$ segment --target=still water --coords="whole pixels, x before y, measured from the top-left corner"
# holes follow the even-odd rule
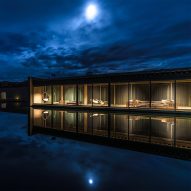
[[[30,115],[31,133],[40,130],[46,132],[46,129],[51,129],[56,131],[54,132],[73,132],[74,135],[78,134],[85,135],[90,135],[92,138],[97,137],[105,137],[108,141],[112,139],[119,140],[124,140],[142,143],[142,142],[147,143],[158,145],[163,145],[171,147],[191,149],[191,118],[188,116],[178,116],[156,115],[146,115],[134,113],[135,114],[123,113],[109,113],[86,111],[78,111],[68,110],[64,111],[54,110],[31,109]]]
[[[135,142],[139,141],[146,144],[163,145],[170,148],[174,147],[190,149],[190,135],[191,123],[189,117],[155,116],[147,116],[127,114],[111,113],[112,114],[102,113],[69,111],[37,110],[30,111],[29,117],[23,110],[19,110],[19,113],[5,112],[0,112],[0,144],[1,149],[0,156],[0,190],[103,190],[191,190],[191,162],[187,160],[182,160],[139,152],[118,148],[84,142],[57,136],[53,136],[52,132],[66,132],[72,134],[86,135],[93,137],[101,137],[105,140],[116,139]]]

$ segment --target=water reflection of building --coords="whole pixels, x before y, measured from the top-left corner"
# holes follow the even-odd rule
[[[177,110],[186,111],[191,110],[191,70],[185,69],[187,70],[183,70],[143,72],[123,74],[103,75],[74,78],[59,79],[49,80],[32,78],[30,81],[31,99],[31,105],[45,105],[49,104],[57,106],[59,105],[66,106],[102,107],[117,108],[124,108],[133,109],[133,108],[165,110],[171,111],[172,110]]]
[[[54,129],[61,132],[69,132],[74,133],[80,135],[88,135],[107,138],[112,139],[124,140],[134,142],[142,142],[152,144],[164,145],[174,147],[184,147],[191,148],[191,118],[185,117],[160,116],[148,115],[142,115],[122,113],[107,113],[79,111],[67,110],[63,111],[55,110],[51,110],[31,109],[30,119],[32,127],[36,128],[45,129]]]
[[[0,111],[3,112],[17,113],[21,113],[26,114],[28,113],[28,108],[26,103],[24,102],[1,102],[0,105]]]

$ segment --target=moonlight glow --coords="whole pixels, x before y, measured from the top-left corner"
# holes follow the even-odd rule
[[[92,4],[91,4],[87,6],[85,13],[86,19],[90,21],[94,20],[98,14],[98,9],[96,5]]]
[[[91,186],[93,183],[93,179],[90,178],[88,181]]]

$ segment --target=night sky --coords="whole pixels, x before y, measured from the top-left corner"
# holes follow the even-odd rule
[[[30,75],[38,77],[49,77],[54,76],[58,77],[104,73],[124,72],[157,69],[176,68],[191,67],[191,0],[26,0],[0,0],[0,72],[1,70],[0,80],[6,80],[13,81],[24,80]],[[85,13],[87,6],[93,3],[97,8],[97,14],[95,18],[91,20],[87,19]]]

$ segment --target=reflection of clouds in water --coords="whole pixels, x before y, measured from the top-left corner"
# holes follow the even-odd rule
[[[103,146],[61,138],[52,139],[52,136],[41,135],[37,134],[32,136],[27,136],[27,116],[25,115],[5,113],[0,113],[0,132],[0,146],[1,150],[0,155],[1,159],[0,164],[1,171],[8,171],[5,175],[0,174],[2,180],[12,177],[16,177],[22,179],[22,184],[25,185],[30,184],[32,187],[31,180],[33,180],[34,184],[41,188],[44,187],[51,189],[61,187],[65,188],[77,189],[82,188],[83,190],[91,186],[93,188],[99,189],[101,187],[105,190],[115,190],[124,187],[130,189],[137,187],[147,189],[146,185],[150,184],[150,188],[158,188],[164,191],[164,188],[173,189],[182,189],[191,187],[190,181],[191,171],[191,167],[190,162],[178,160],[152,155],[136,152],[115,148]],[[16,181],[11,183],[16,186]],[[91,185],[91,180],[92,178],[93,184]]]

